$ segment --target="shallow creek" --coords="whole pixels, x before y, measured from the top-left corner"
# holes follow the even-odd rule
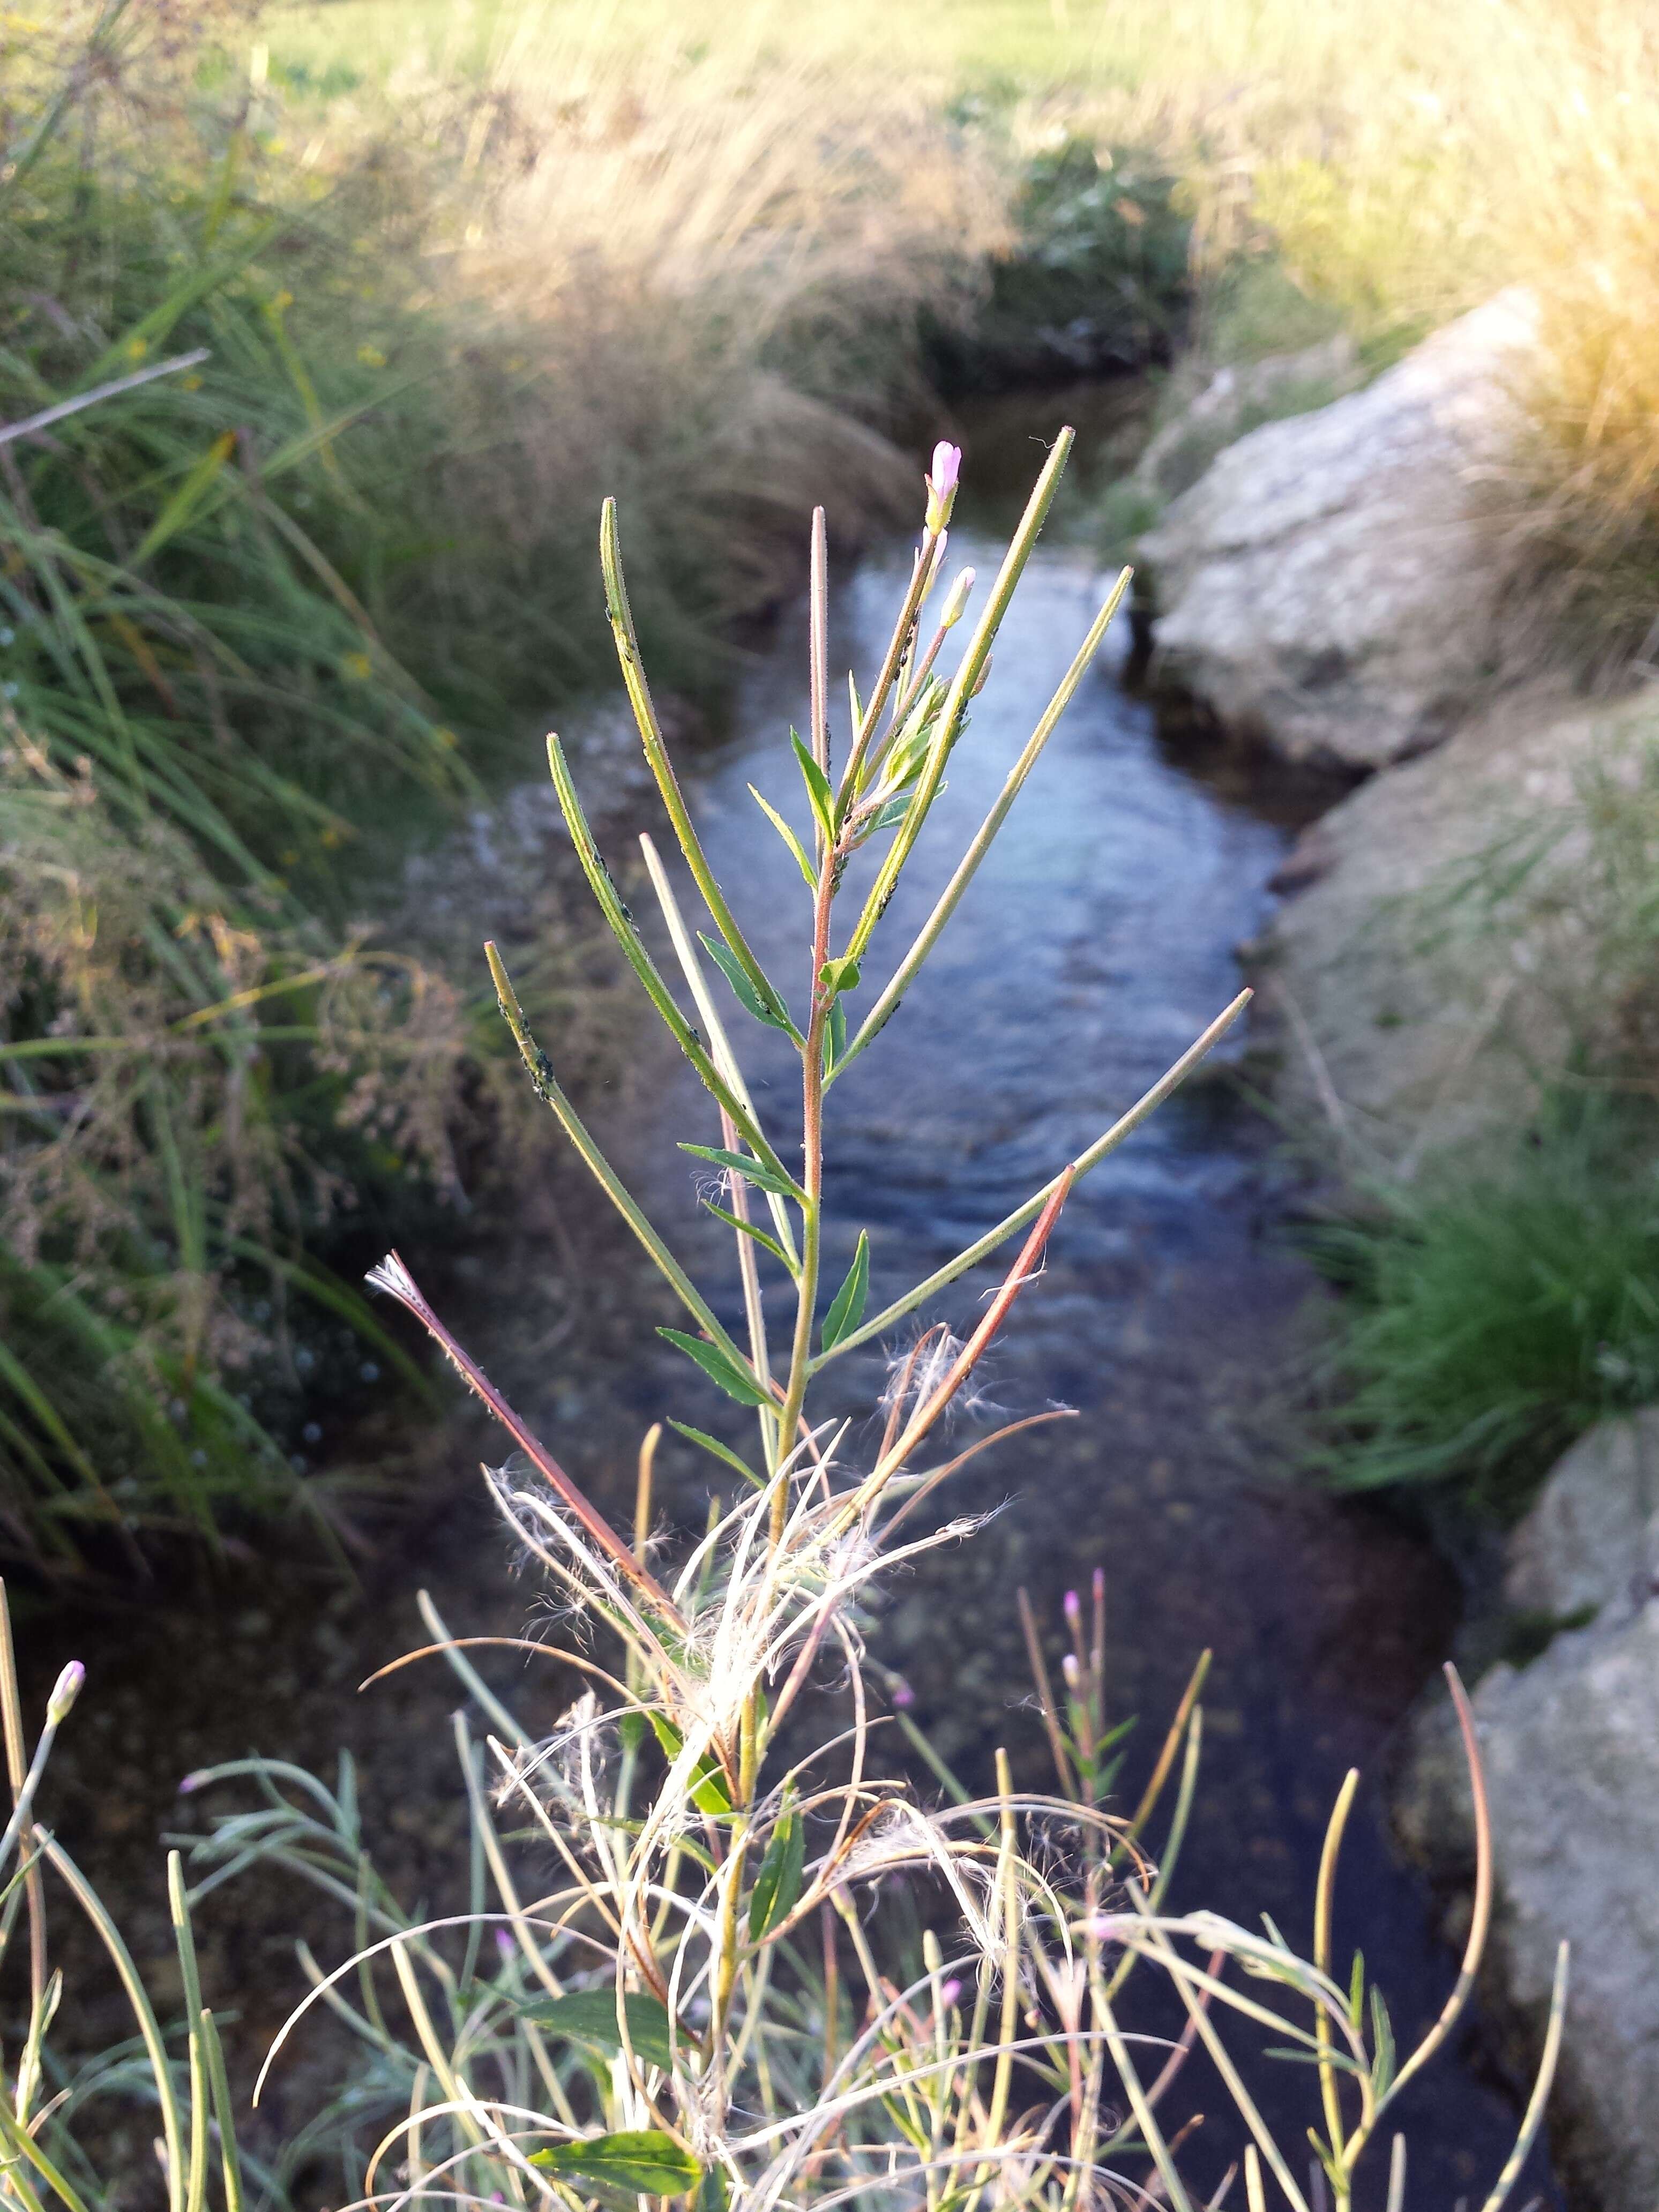
[[[1437,2012],[1452,1978],[1424,1887],[1390,1858],[1375,1790],[1393,1731],[1450,1644],[1455,1589],[1426,1545],[1383,1514],[1327,1498],[1289,1480],[1274,1406],[1318,1285],[1280,1233],[1288,1185],[1269,1130],[1228,1078],[1241,1038],[1080,1188],[983,1376],[984,1395],[1009,1417],[1063,1401],[1079,1415],[992,1449],[961,1476],[951,1510],[996,1510],[986,1528],[897,1581],[871,1631],[875,1656],[913,1686],[915,1716],[970,1784],[1006,1742],[1020,1779],[1043,1787],[1046,1756],[1023,1659],[1014,1593],[1024,1584],[1056,1655],[1066,1591],[1104,1571],[1115,1710],[1139,1717],[1121,1786],[1138,1789],[1198,1653],[1213,1650],[1199,1805],[1174,1897],[1253,1923],[1264,1911],[1304,1942],[1323,1822],[1349,1765],[1370,1778],[1351,1832],[1339,1901],[1339,1957],[1358,1948],[1389,1994],[1402,2043]],[[1116,678],[1127,629],[1110,639],[925,974],[877,1045],[830,1094],[828,1282],[838,1282],[861,1225],[872,1243],[872,1310],[973,1241],[1091,1140],[1176,1056],[1238,988],[1235,946],[1261,927],[1272,876],[1306,806],[1224,764],[1183,762]],[[91,1669],[54,1807],[66,1833],[137,1921],[141,1956],[164,1951],[156,1839],[181,1771],[250,1747],[325,1766],[342,1733],[367,1761],[370,1802],[402,1796],[392,1849],[429,1897],[460,1831],[441,1668],[413,1668],[360,1701],[356,1682],[421,1637],[410,1593],[424,1583],[456,1628],[516,1630],[532,1602],[470,1489],[382,1565],[370,1605],[278,1572],[191,1605],[41,1625],[30,1659],[41,1678],[72,1648]],[[737,1417],[648,1334],[665,1313],[604,1224],[579,1255],[606,1251],[591,1300],[608,1318],[550,1338],[524,1252],[476,1291],[475,1347],[567,1462],[619,1503],[639,1427],[668,1410],[740,1437]],[[810,917],[805,889],[746,789],[799,815],[787,726],[805,727],[805,619],[794,610],[740,685],[731,732],[687,769],[688,791],[714,863],[771,972],[800,1000]],[[1074,650],[1103,589],[1089,561],[1061,545],[1039,551],[1003,633],[991,682],[878,940],[890,963],[922,920]],[[676,1139],[720,1141],[695,1082],[672,1047],[642,1036],[630,1075],[592,1115],[615,1158],[734,1326],[739,1317],[728,1238],[708,1219]],[[1449,2053],[1404,2107],[1415,2206],[1484,2195],[1506,2151],[1515,2115],[1471,2048]],[[208,1978],[257,1982],[249,2031],[277,2016],[294,1985],[289,1935],[301,1911],[320,1951],[349,1934],[290,1892],[250,1893],[208,1914]],[[872,667],[905,568],[902,547],[870,554],[836,590],[831,665]],[[855,1415],[848,1450],[863,1450],[892,1344],[832,1368],[821,1411]],[[786,1131],[795,1107],[786,1048],[732,1010],[762,1114]],[[1218,2173],[1237,2136],[1218,2084],[1194,2067],[1188,2108],[1206,2110],[1194,2163]],[[1258,2087],[1290,2143],[1317,2109],[1307,2069],[1267,2065]],[[1006,518],[994,498],[953,535],[951,551],[989,580]],[[1007,1254],[959,1282],[933,1312],[969,1328]],[[669,1496],[693,1518],[714,1464],[674,1447]],[[306,2112],[305,2066],[278,2087],[276,2119]],[[446,1449],[463,1485],[480,1439],[464,1422]],[[495,1674],[527,1708],[553,1692],[510,1668]]]

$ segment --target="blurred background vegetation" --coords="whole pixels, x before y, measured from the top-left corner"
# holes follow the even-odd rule
[[[0,454],[0,1550],[64,1572],[185,1528],[212,1542],[252,1514],[300,1515],[338,1544],[337,1500],[291,1463],[305,1391],[289,1316],[307,1308],[351,1332],[366,1360],[397,1360],[340,1260],[477,1187],[457,1163],[520,1145],[470,959],[421,961],[386,939],[402,857],[490,787],[550,714],[604,684],[609,655],[591,552],[601,494],[624,500],[646,653],[687,694],[720,685],[732,626],[789,594],[810,504],[829,484],[838,544],[885,522],[911,478],[895,447],[945,396],[1021,381],[1255,358],[1346,331],[1370,368],[1506,283],[1532,286],[1543,314],[1531,444],[1493,494],[1496,526],[1523,535],[1549,632],[1580,674],[1607,680],[1642,648],[1659,586],[1659,269],[1650,248],[1659,146],[1653,17],[1609,0],[848,0],[831,11],[696,0],[356,0],[263,9],[229,0],[27,0],[0,14],[0,425],[82,401]],[[185,367],[94,398],[103,387],[198,352]],[[572,994],[555,956],[539,988]]]

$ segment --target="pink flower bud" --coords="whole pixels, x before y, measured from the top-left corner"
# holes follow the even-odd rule
[[[955,625],[961,618],[975,580],[975,571],[970,567],[961,571],[954,580],[940,617],[941,627],[947,629]]]
[[[925,527],[931,532],[942,532],[948,524],[958,483],[962,455],[960,448],[943,441],[935,447],[931,470],[925,479],[928,494]]]
[[[79,1660],[69,1662],[62,1670],[48,1702],[47,1719],[55,1724],[62,1722],[71,1708],[85,1680],[85,1667]]]
[[[1133,1915],[1098,1914],[1085,1921],[1080,1925],[1079,1932],[1086,1936],[1106,1942],[1120,1940],[1133,1930],[1138,1924]]]
[[[1069,1590],[1065,1593],[1063,1602],[1065,1615],[1075,1635],[1080,1632],[1081,1608],[1079,1595],[1076,1590]]]
[[[939,2008],[941,2013],[955,2005],[961,1995],[962,1986],[960,1980],[951,1977],[940,1984],[939,1993]]]
[[[499,1954],[504,1962],[510,1960],[517,1955],[518,1947],[514,1936],[507,1929],[498,1927],[494,1930],[495,1945]]]
[[[902,1678],[897,1678],[890,1692],[892,1704],[896,1709],[904,1709],[912,1706],[915,1700],[915,1694],[911,1686]]]

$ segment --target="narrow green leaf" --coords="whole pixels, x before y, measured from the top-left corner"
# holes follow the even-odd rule
[[[793,727],[790,735],[816,819],[827,848],[832,848],[835,842],[833,794],[824,773]]]
[[[729,2194],[726,2176],[723,2169],[718,2166],[711,2166],[706,2172],[696,2199],[694,2212],[729,2212]]]
[[[235,447],[235,433],[228,430],[221,434],[190,469],[131,556],[128,565],[135,570],[185,526]]]
[[[684,1351],[725,1393],[744,1405],[768,1407],[775,1403],[770,1394],[763,1389],[750,1372],[736,1365],[713,1345],[668,1327],[659,1327],[657,1333]]]
[[[578,2177],[624,2192],[658,2197],[678,2196],[698,2187],[703,2179],[703,2166],[669,2136],[661,2130],[629,2130],[565,2142],[531,2154],[530,2164],[556,2175]]]
[[[755,1158],[728,1150],[682,1142],[678,1149],[740,1176],[763,1190],[782,1197],[796,1198],[799,1195],[793,1183]]]
[[[714,1816],[731,1812],[731,1802],[720,1766],[711,1751],[698,1762],[691,1791],[693,1801],[702,1811]],[[684,1747],[684,1735],[665,1715],[653,1709],[650,1715],[652,1727],[665,1753],[672,1761],[678,1757]]]
[[[756,1488],[764,1487],[763,1479],[756,1474],[734,1450],[707,1432],[671,1418],[669,1425],[689,1440],[696,1443],[738,1473]]]
[[[746,1220],[712,1200],[706,1198],[701,1202],[714,1217],[736,1231],[751,1239],[777,1257],[793,1278],[796,1272],[780,1243],[768,1231],[757,1223]]]
[[[741,1005],[756,1020],[789,1033],[791,1026],[786,1013],[781,1017],[766,1006],[732,953],[724,943],[698,931],[699,939],[726,978]]]
[[[836,996],[856,988],[860,979],[860,967],[857,957],[843,956],[828,960],[820,971],[820,982],[829,992]]]
[[[817,886],[816,874],[807,856],[793,830],[781,816],[765,799],[754,786],[750,785],[751,794],[771,822],[795,860],[809,890],[816,894]]]
[[[823,1325],[822,1343],[826,1352],[860,1322],[867,1298],[869,1279],[869,1244],[867,1232],[860,1231],[852,1264],[828,1311]]]
[[[1264,2056],[1282,2061],[1316,2066],[1328,2063],[1335,2069],[1362,2077],[1364,2070],[1346,2054],[1332,2050],[1322,2057],[1318,2051],[1290,2046],[1266,2046],[1263,2050]]]
[[[846,1050],[848,1032],[847,1014],[838,997],[830,1006],[823,1036],[823,1057],[825,1075],[829,1074]]]
[[[787,1917],[800,1896],[803,1879],[805,1837],[803,1822],[795,1810],[788,1809],[779,1819],[763,1858],[750,1899],[749,1929],[750,1942],[757,1942]]]
[[[544,2032],[611,2056],[623,2051],[615,1993],[608,1990],[571,1992],[555,1999],[536,1998],[517,2007],[520,2014]],[[623,1997],[629,2044],[639,2060],[665,2072],[672,2070],[673,2049],[670,2017],[665,2007],[653,1995],[635,1992]]]
[[[1373,1985],[1370,1993],[1375,2056],[1372,2070],[1374,2093],[1379,2103],[1388,2094],[1394,2081],[1395,2071],[1395,2044],[1387,2006],[1379,1990]]]
[[[1349,2020],[1357,2033],[1363,2022],[1365,1982],[1363,1954],[1357,1951],[1353,1960],[1349,1992]]]

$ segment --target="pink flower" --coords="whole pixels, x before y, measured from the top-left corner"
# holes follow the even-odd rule
[[[915,1704],[915,1694],[911,1686],[902,1678],[896,1678],[890,1694],[892,1705],[898,1709],[908,1708]]]
[[[934,448],[931,470],[926,477],[928,497],[925,525],[929,532],[943,532],[949,521],[958,483],[962,455],[959,447],[942,441]]]

